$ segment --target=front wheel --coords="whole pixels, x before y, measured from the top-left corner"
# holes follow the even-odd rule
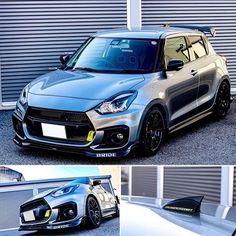
[[[166,132],[166,130],[164,118],[162,113],[159,108],[155,107],[152,107],[148,112],[144,120],[143,125],[141,130],[140,141],[140,152],[145,156],[151,156],[155,155],[158,151],[164,139]]]
[[[88,226],[92,228],[96,228],[100,226],[102,218],[100,207],[97,201],[94,197],[90,196],[89,196],[87,200],[86,208],[87,216],[87,222]]]
[[[215,118],[218,119],[222,119],[226,116],[228,111],[230,107],[230,88],[229,84],[225,81],[223,81],[219,88],[217,95],[213,113]]]

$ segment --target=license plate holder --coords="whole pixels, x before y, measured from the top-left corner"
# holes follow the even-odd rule
[[[24,212],[23,213],[24,219],[26,222],[29,221],[35,221],[35,218],[33,210],[28,211]]]
[[[49,124],[45,123],[41,123],[42,131],[43,136],[48,137],[63,139],[67,139],[65,126],[61,125]]]

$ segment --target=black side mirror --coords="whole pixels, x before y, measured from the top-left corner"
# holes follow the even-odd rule
[[[118,204],[120,204],[120,200],[118,196],[116,195],[115,197]]]
[[[183,68],[184,64],[185,63],[181,60],[177,59],[173,59],[169,61],[167,67],[167,71],[177,71]]]
[[[92,185],[95,186],[100,185],[101,184],[101,180],[93,180],[93,181]]]
[[[59,58],[62,65],[65,66],[68,61],[69,61],[70,57],[70,55],[61,55],[60,58]]]

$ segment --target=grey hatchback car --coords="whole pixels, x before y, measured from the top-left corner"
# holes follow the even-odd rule
[[[72,55],[61,56],[61,68],[41,76],[34,80],[23,89],[13,115],[13,122],[16,134],[13,142],[23,147],[36,147],[61,151],[70,151],[93,157],[119,157],[128,155],[131,151],[138,148],[140,154],[147,156],[156,155],[167,133],[172,132],[213,113],[216,118],[221,119],[225,117],[230,106],[230,82],[225,58],[214,51],[205,34],[210,33],[214,36],[214,28],[199,26],[167,26],[150,28],[134,31],[126,29],[120,29],[100,32],[92,36]]]
[[[25,202],[20,206],[20,226],[19,230],[44,230],[62,229],[76,227],[86,222],[90,228],[95,228],[99,227],[103,218],[108,216],[119,217],[119,198],[115,195],[111,180],[111,175],[104,176],[81,177],[63,186],[54,189],[50,189],[44,192],[42,192]]]

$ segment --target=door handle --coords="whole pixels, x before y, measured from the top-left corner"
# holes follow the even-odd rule
[[[194,76],[198,73],[198,71],[193,69],[192,71],[191,69],[191,75]]]

